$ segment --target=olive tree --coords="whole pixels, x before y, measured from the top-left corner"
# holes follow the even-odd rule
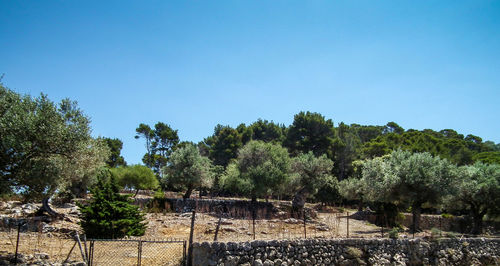
[[[425,203],[431,204],[439,204],[445,196],[451,192],[456,175],[456,167],[444,159],[438,157],[434,157],[429,153],[412,153],[407,151],[397,150],[388,156],[367,161],[364,166],[363,171],[363,181],[366,188],[366,196],[373,201],[404,204],[411,206],[413,218],[412,230],[417,231],[421,230],[419,224],[422,205]]]
[[[33,97],[16,93],[0,85],[0,194],[21,192],[27,201],[46,199],[65,186],[79,178],[89,177],[93,171],[101,166],[101,159],[107,157],[102,155],[108,150],[93,141],[90,135],[90,121],[77,106],[76,102],[64,99],[57,105],[42,94],[38,97]]]
[[[186,143],[184,146],[177,149],[171,154],[169,164],[164,170],[167,175],[166,177],[167,182],[186,191],[183,198],[189,198],[193,190],[198,187],[210,187],[212,184],[211,163],[208,158],[201,155],[197,147],[191,143]]]
[[[457,191],[450,197],[447,205],[451,208],[456,209],[464,209],[468,211],[473,221],[472,233],[479,234],[482,232],[482,222],[485,215],[488,214],[494,217],[500,215],[500,165],[496,164],[486,164],[478,162],[476,164],[468,166],[463,166],[459,168],[459,178],[457,186]]]
[[[324,154],[318,157],[316,157],[311,151],[305,154],[301,154],[297,157],[293,158],[291,165],[293,173],[293,178],[291,183],[294,187],[295,193],[292,203],[292,207],[293,211],[299,211],[303,209],[306,200],[309,195],[314,195],[318,190],[318,189],[327,184],[327,181],[331,178],[331,173],[333,166],[333,162]]]
[[[290,166],[290,159],[287,150],[280,145],[279,144],[267,143],[260,141],[251,141],[239,150],[236,162],[238,167],[239,177],[244,180],[242,184],[250,184],[248,189],[253,203],[257,201],[257,197],[267,196],[272,190],[279,190],[279,187],[286,183],[289,176]]]

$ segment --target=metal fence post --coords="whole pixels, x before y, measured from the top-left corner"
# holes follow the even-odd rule
[[[88,266],[92,266],[93,262],[94,251],[94,247],[95,241],[93,240],[90,241],[89,251]]]
[[[186,254],[186,242],[184,239],[183,244],[183,265],[187,266],[185,265],[187,265]]]
[[[14,262],[15,264],[19,263],[17,262],[18,256],[18,249],[20,237],[21,224],[19,221],[18,225],[17,238],[16,242],[16,246]]]
[[[138,242],[138,258],[137,265],[139,266],[141,265],[142,249],[142,242],[140,239]]]

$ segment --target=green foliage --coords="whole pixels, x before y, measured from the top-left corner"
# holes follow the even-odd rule
[[[488,152],[483,152],[473,155],[472,159],[475,161],[479,161],[486,164],[500,164],[500,151],[490,151]]]
[[[287,150],[279,145],[279,144],[267,143],[260,141],[249,141],[239,152],[237,162],[239,177],[244,180],[245,183],[249,183],[249,190],[253,201],[255,201],[257,197],[261,197],[269,194],[273,191],[280,190],[280,186],[284,185],[287,181],[290,169],[290,159]]]
[[[403,132],[400,130],[384,130],[384,134],[381,135],[364,144],[363,152],[364,158],[371,158],[380,156],[391,153],[393,150],[400,149],[407,150],[413,152],[428,152],[434,156],[438,156],[447,159],[453,163],[460,165],[470,164],[479,160],[488,163],[498,163],[500,160],[500,154],[495,153],[497,146],[491,142],[482,142],[482,138],[472,135],[467,135],[464,139],[464,136],[451,129],[445,129],[438,132],[428,129],[420,131],[410,130]]]
[[[78,178],[89,178],[96,169],[102,165],[101,159],[108,150],[93,141],[90,135],[89,118],[84,115],[75,102],[65,99],[58,104],[53,103],[43,94],[35,98],[28,95],[20,95],[0,85],[0,194],[16,192],[21,192],[27,201],[35,201],[52,195],[55,191],[66,189],[70,177],[74,182]],[[83,158],[86,156],[96,156],[92,158]],[[93,149],[98,146],[98,151]]]
[[[433,227],[433,229],[432,227],[430,231],[431,233],[431,237],[432,239],[436,239],[442,236],[442,231],[437,228]]]
[[[121,238],[125,236],[140,236],[144,234],[146,227],[143,215],[136,206],[131,205],[126,195],[120,195],[118,186],[112,175],[109,179],[109,170],[104,170],[95,187],[91,190],[92,194],[92,198],[87,205],[80,205],[81,219],[80,224],[88,238],[100,238],[104,239],[108,238],[112,239]],[[107,182],[103,181],[108,178]]]
[[[344,199],[351,200],[363,200],[363,194],[364,192],[363,187],[364,183],[359,179],[353,178],[349,178],[343,180],[339,182],[339,188],[340,194]]]
[[[392,239],[398,239],[399,237],[399,232],[400,232],[399,228],[394,227],[394,228],[391,229],[388,233],[388,237]]]
[[[206,157],[202,157],[197,147],[193,144],[188,143],[185,146],[178,149],[173,152],[170,157],[170,163],[164,170],[167,174],[167,182],[186,191],[184,198],[189,198],[191,193],[194,188],[199,187],[210,188],[212,185],[212,176],[210,160]]]
[[[228,126],[217,125],[214,131],[214,135],[204,140],[205,144],[209,147],[209,157],[215,165],[220,165],[226,167],[231,159],[236,158],[238,150],[243,146],[242,137],[238,131]]]
[[[291,164],[293,173],[292,177],[291,186],[296,193],[292,202],[292,206],[295,211],[298,211],[302,209],[308,196],[313,195],[318,191],[318,189],[326,185],[329,180],[331,185],[332,183],[333,177],[331,177],[331,171],[334,163],[324,155],[317,157],[311,151],[306,154],[301,154],[293,159]]]
[[[173,129],[167,124],[161,122],[155,123],[154,129],[147,125],[142,123],[136,129],[137,134],[134,138],[144,138],[147,152],[143,157],[143,163],[152,169],[159,177],[163,176],[161,170],[167,165],[169,158],[175,147],[179,142],[178,131]]]
[[[347,247],[346,254],[352,258],[361,258],[363,255],[363,251],[361,249],[354,247]]]
[[[285,131],[285,127],[266,120],[259,119],[248,127],[252,131],[251,140],[260,140],[266,142],[274,142],[281,143],[285,137],[284,133]]]
[[[106,162],[108,166],[112,168],[121,166],[125,166],[127,165],[125,161],[123,156],[120,155],[123,146],[123,142],[119,139],[115,138],[114,139],[108,138],[103,138],[109,148],[110,152],[110,156]]]
[[[140,190],[153,190],[158,188],[159,184],[158,180],[152,170],[146,166],[140,165],[133,165],[129,166],[125,166],[116,168],[109,169],[117,181],[120,186],[127,189],[132,189],[136,190],[136,194]]]
[[[333,162],[324,155],[317,157],[311,152],[300,155],[292,159],[291,168],[294,174],[292,183],[296,186],[296,191],[301,190],[305,190],[309,194],[315,194],[319,188],[325,185],[328,180],[331,176],[331,171],[333,166]]]
[[[489,165],[478,162],[476,164],[468,166],[463,166],[459,168],[459,179],[456,185],[458,191],[449,198],[448,208],[453,209],[463,209],[468,210],[473,219],[474,223],[473,233],[481,233],[482,227],[482,222],[484,215],[488,214],[494,217],[498,217],[500,214],[500,165],[496,164]]]
[[[447,213],[443,213],[442,212],[441,217],[447,219],[451,219],[455,217],[451,214]]]
[[[224,173],[221,178],[221,186],[223,191],[228,192],[232,195],[246,195],[244,196],[250,195],[251,191],[251,187],[252,185],[250,180],[241,178],[237,163],[230,163],[227,167]]]
[[[326,181],[324,185],[320,187],[318,191],[315,196],[316,199],[323,203],[328,204],[332,204],[336,202],[339,202],[341,198],[339,184],[338,179],[332,176],[328,176]]]
[[[295,156],[301,153],[307,153],[311,151],[317,156],[323,155],[328,153],[334,141],[335,135],[333,123],[331,119],[325,120],[325,117],[318,113],[306,112],[301,112],[295,115],[293,123],[288,130],[285,142],[285,146],[289,149],[290,153]]]
[[[365,162],[363,170],[363,178],[362,180],[366,197],[371,201],[376,201],[411,206],[414,217],[414,226],[419,230],[419,223],[420,211],[424,203],[431,204],[435,204],[440,203],[444,196],[452,193],[453,185],[456,178],[456,167],[445,160],[435,157],[428,153],[413,153],[401,150],[393,151],[390,156],[375,158]]]

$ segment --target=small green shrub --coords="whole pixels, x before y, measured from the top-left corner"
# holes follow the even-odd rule
[[[445,235],[446,237],[455,239],[456,237],[457,239],[457,233],[453,232],[446,232]]]
[[[351,257],[352,258],[361,258],[363,254],[363,251],[358,248],[352,247],[348,247],[346,251],[347,255]]]
[[[169,212],[171,211],[170,206],[167,201],[167,199],[164,192],[160,190],[157,190],[154,194],[153,198],[150,202],[148,208],[148,212],[153,213],[164,213]]]
[[[454,217],[452,214],[446,213],[444,213],[442,214],[441,215],[442,218],[450,219]]]
[[[437,228],[431,228],[430,233],[431,231],[431,238],[435,239],[441,236],[442,235],[442,231]]]
[[[394,228],[391,229],[388,233],[388,237],[392,239],[398,239],[399,237],[399,232],[400,232],[399,228],[394,227]]]

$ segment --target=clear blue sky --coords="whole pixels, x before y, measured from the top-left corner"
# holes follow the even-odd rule
[[[463,134],[473,134],[500,143],[500,1],[220,1],[22,1],[0,0],[0,73],[4,73],[4,85],[18,92],[37,95],[42,91],[55,101],[68,97],[79,102],[79,106],[91,117],[94,136],[119,137],[124,143],[123,154],[128,163],[139,163],[145,151],[143,141],[134,139],[135,129],[141,122],[152,125],[160,120],[179,130],[180,140],[199,141],[212,134],[215,124],[236,126],[240,123],[250,123],[261,118],[289,125],[293,120],[293,115],[302,110],[318,112],[336,122],[382,125],[393,120],[406,129],[454,129]]]

